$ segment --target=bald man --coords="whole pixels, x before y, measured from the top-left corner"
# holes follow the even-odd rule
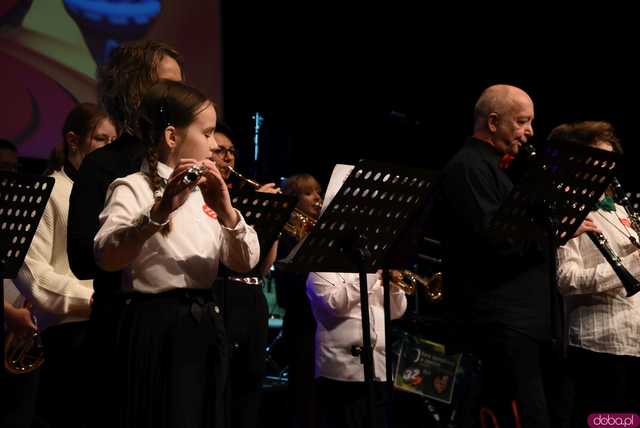
[[[498,414],[501,426],[513,426],[514,420],[510,402],[516,400],[524,427],[550,427],[540,363],[548,353],[553,335],[550,322],[552,309],[558,302],[552,302],[549,275],[550,264],[546,256],[545,243],[520,239],[499,240],[489,232],[489,224],[514,185],[499,165],[505,155],[515,156],[533,135],[534,106],[531,98],[521,89],[506,84],[488,87],[481,95],[475,105],[473,134],[445,167],[435,222],[443,233],[441,238],[445,252],[447,287],[455,318],[464,334],[460,338],[482,361],[484,383],[480,401]]]
[[[516,87],[507,85],[495,85],[486,89],[481,95],[476,104],[474,111],[474,132],[473,137],[488,144],[501,154],[517,155],[522,145],[527,143],[528,139],[533,136],[532,124],[534,117],[534,111],[533,102],[526,92]]]

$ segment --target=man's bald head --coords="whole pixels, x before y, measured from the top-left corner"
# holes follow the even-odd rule
[[[522,145],[527,143],[528,139],[534,134],[532,124],[534,117],[533,102],[526,92],[516,87],[508,85],[494,85],[484,90],[476,104],[474,112],[474,137],[488,143],[504,154],[516,155]]]
[[[474,111],[474,132],[482,129],[486,129],[489,115],[495,113],[502,116],[512,112],[516,108],[523,103],[532,103],[531,99],[527,93],[518,87],[502,84],[491,86],[484,90],[476,103]]]

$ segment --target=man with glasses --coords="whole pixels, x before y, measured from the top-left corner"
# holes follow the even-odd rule
[[[262,291],[263,279],[274,262],[278,245],[274,244],[261,263],[249,276],[230,271],[221,264],[215,289],[218,294],[218,301],[222,305],[227,336],[231,347],[231,356],[229,376],[228,391],[231,426],[238,428],[258,427],[262,385],[265,369],[265,363],[268,329],[268,308],[265,296]],[[246,183],[237,181],[227,167],[236,168],[236,150],[229,127],[218,123],[214,137],[219,148],[214,151],[213,157],[225,180],[229,189],[241,189]],[[281,190],[272,182],[258,187],[257,192],[277,193]]]

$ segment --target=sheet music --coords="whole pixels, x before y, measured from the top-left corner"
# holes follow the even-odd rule
[[[320,215],[321,216],[325,209],[330,203],[344,183],[353,169],[355,165],[340,164],[336,164],[332,172],[330,180],[327,186],[323,200],[323,205],[321,210]]]
[[[333,170],[323,198],[323,204],[319,217],[321,217],[326,207],[330,205],[331,200],[334,198],[350,174],[354,167],[354,165],[336,164]],[[287,256],[282,261],[286,263],[291,261],[305,241],[306,240],[306,236],[298,242]]]

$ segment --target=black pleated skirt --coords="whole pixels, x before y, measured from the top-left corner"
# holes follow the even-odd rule
[[[174,290],[156,295],[137,294],[125,296],[120,316],[115,354],[116,372],[112,391],[117,394],[114,401],[119,420],[117,425],[124,428],[223,428],[225,419],[223,400],[223,394],[228,364],[228,349],[220,309],[213,299],[211,290]]]

